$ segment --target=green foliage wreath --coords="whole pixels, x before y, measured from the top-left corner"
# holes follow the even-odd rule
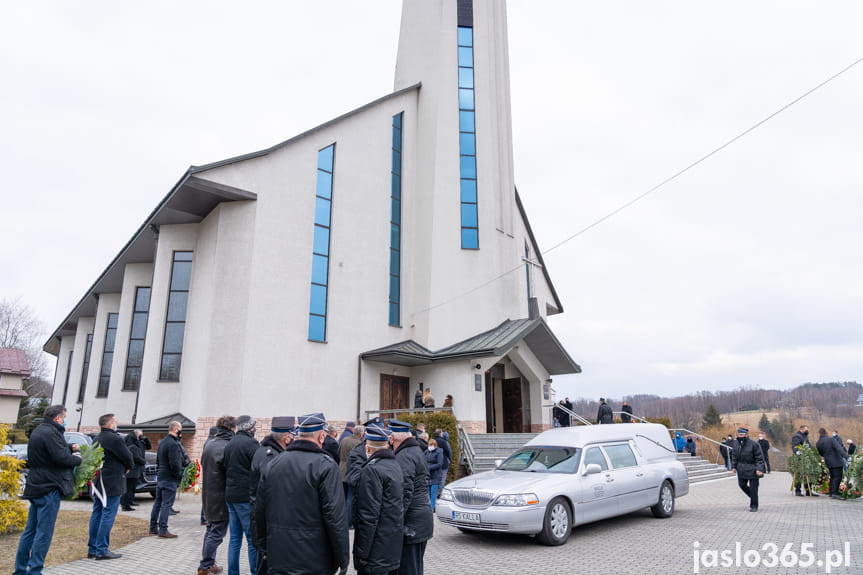
[[[75,499],[79,494],[87,491],[88,485],[94,478],[102,466],[104,458],[104,451],[101,445],[96,444],[92,445],[84,444],[80,446],[81,463],[74,469],[74,492],[70,499]]]
[[[795,453],[787,457],[788,470],[793,475],[792,489],[794,484],[804,484],[808,490],[814,491],[821,485],[827,481],[829,477],[829,473],[820,454],[815,449],[808,445],[803,444],[795,448]]]

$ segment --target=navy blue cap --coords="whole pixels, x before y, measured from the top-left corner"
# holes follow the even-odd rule
[[[412,424],[394,419],[389,419],[389,429],[393,432],[410,432],[411,428],[413,427]]]
[[[272,418],[271,427],[271,432],[280,433],[294,432],[296,428],[296,419],[292,416],[278,416]]]
[[[392,432],[382,426],[376,424],[372,424],[366,427],[365,435],[367,440],[383,442],[387,441]]]
[[[367,427],[371,425],[377,425],[381,427],[385,427],[385,425],[384,420],[380,417],[379,416],[371,419],[362,424]]]
[[[737,429],[738,436],[739,435],[745,435],[749,433],[749,430],[745,428],[741,427]]]
[[[327,426],[325,418],[323,413],[316,413],[305,415],[299,417],[298,430],[303,433],[313,432],[321,430]]]

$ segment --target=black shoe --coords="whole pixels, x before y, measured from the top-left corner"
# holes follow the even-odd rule
[[[131,507],[121,507],[122,511],[126,511],[128,512],[135,511],[135,509]]]
[[[830,498],[835,499],[841,500],[842,498],[841,496],[837,495],[830,495]]]
[[[176,515],[180,513],[180,511],[175,509],[171,508],[169,512],[169,515]]]
[[[795,494],[795,496],[802,497],[803,497],[803,496],[802,492],[798,491],[796,491]]]
[[[94,553],[88,553],[87,556],[88,559],[94,559],[98,556]]]
[[[122,557],[122,554],[116,553],[114,553],[110,551],[109,551],[104,554],[95,556],[95,559],[98,560],[117,559]]]
[[[757,512],[758,510],[757,506],[750,506],[749,511],[752,512]]]

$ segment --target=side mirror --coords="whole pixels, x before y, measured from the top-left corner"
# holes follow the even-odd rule
[[[601,472],[602,470],[599,464],[593,463],[587,465],[583,472],[583,475],[588,475],[597,474]]]
[[[496,469],[500,467],[503,462],[503,460],[501,459],[496,459],[494,463]]]

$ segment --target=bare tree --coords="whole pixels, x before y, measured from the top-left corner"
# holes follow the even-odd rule
[[[50,395],[51,387],[49,380],[49,368],[45,354],[40,347],[46,332],[44,325],[30,307],[22,303],[20,298],[10,300],[3,298],[0,302],[0,348],[7,348],[20,349],[24,351],[28,361],[30,372],[30,380],[24,387],[30,396],[43,396]]]

